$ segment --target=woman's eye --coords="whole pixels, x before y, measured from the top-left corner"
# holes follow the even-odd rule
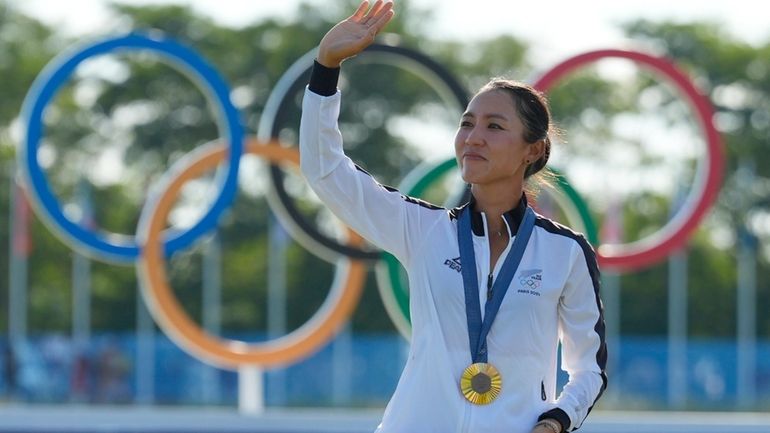
[[[491,123],[490,125],[489,123],[489,128],[492,129],[504,129],[500,125],[495,123]]]
[[[467,121],[461,121],[460,126],[461,127],[471,127],[474,125],[471,122]]]

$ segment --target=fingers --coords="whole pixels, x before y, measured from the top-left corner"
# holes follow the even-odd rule
[[[363,21],[364,24],[370,24],[376,20],[377,15],[381,10],[383,8],[384,2],[383,0],[376,0],[376,1],[367,14]]]
[[[373,26],[384,15],[388,14],[392,10],[394,5],[392,0],[385,1],[381,0],[377,0],[370,10],[366,17],[362,21],[362,23],[369,26]]]
[[[392,2],[386,3],[391,6],[386,6],[382,12],[376,20],[372,25],[372,29],[375,35],[380,32],[394,16],[394,12],[392,9]]]
[[[369,1],[367,0],[363,0],[356,11],[355,12],[350,18],[356,21],[363,19],[369,6]]]

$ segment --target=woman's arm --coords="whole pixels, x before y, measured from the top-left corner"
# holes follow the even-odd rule
[[[371,43],[373,38],[392,17],[392,4],[379,1],[366,13],[368,2],[363,2],[355,14],[333,27],[323,39],[319,48],[319,53],[304,100],[300,130],[300,155],[302,172],[311,187],[328,208],[348,225],[368,240],[379,247],[392,253],[404,263],[408,263],[415,239],[419,239],[428,218],[424,218],[427,212],[435,211],[428,204],[402,195],[397,191],[379,184],[367,173],[355,165],[344,153],[341,133],[338,128],[341,95],[336,88],[340,65],[342,61],[358,53]]]
[[[559,328],[562,347],[562,368],[568,372],[569,379],[556,403],[556,408],[543,414],[540,419],[549,418],[558,420],[567,432],[580,427],[595,403],[604,391],[607,385],[606,367],[607,359],[607,351],[605,339],[605,327],[602,304],[599,295],[600,276],[595,254],[589,243],[580,236],[574,249],[570,275],[559,304]]]

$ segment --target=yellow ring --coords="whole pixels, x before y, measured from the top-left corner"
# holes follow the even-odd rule
[[[339,260],[333,285],[322,307],[301,327],[282,337],[265,342],[252,344],[240,341],[223,339],[208,333],[190,318],[169,286],[165,268],[162,238],[168,215],[183,185],[188,181],[198,177],[225,160],[228,150],[220,141],[205,146],[192,153],[179,170],[171,170],[161,194],[148,205],[147,216],[143,214],[138,231],[141,250],[137,265],[137,272],[141,282],[142,295],[155,321],[175,342],[189,352],[219,366],[236,369],[245,364],[269,367],[288,363],[309,355],[326,343],[344,324],[357,306],[365,280],[366,268],[362,261]],[[275,142],[262,142],[253,137],[248,137],[244,153],[257,155],[275,163],[288,162],[298,168],[299,154],[296,148],[286,148]],[[351,245],[361,245],[362,238],[346,226],[348,241]]]

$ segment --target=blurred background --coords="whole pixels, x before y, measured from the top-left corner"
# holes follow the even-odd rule
[[[470,94],[493,75],[531,82],[562,60],[597,48],[625,48],[671,59],[711,101],[716,112],[712,120],[724,139],[725,173],[717,201],[685,246],[653,265],[631,270],[604,269],[603,288],[610,354],[608,390],[595,408],[600,414],[633,411],[766,412],[770,405],[770,210],[770,21],[746,2],[538,2],[526,5],[494,0],[455,2],[397,1],[397,14],[382,40],[423,52],[446,68]],[[35,215],[18,185],[17,155],[25,132],[19,109],[33,81],[49,61],[73,45],[138,30],[157,29],[199,52],[225,77],[248,134],[257,134],[269,94],[290,66],[317,45],[325,31],[355,8],[353,1],[198,2],[73,0],[67,1],[0,1],[0,274],[0,409],[132,407],[238,409],[239,373],[211,366],[184,352],[153,323],[139,292],[135,267],[89,259],[59,239]],[[221,136],[212,104],[189,77],[151,53],[128,52],[100,56],[83,62],[47,108],[38,159],[68,218],[90,229],[133,236],[149,187],[189,151]],[[594,246],[633,242],[659,231],[677,212],[695,182],[698,162],[707,158],[707,143],[693,108],[666,79],[626,60],[601,60],[566,77],[548,92],[560,134],[551,161],[583,199],[597,228]],[[269,170],[257,157],[243,157],[237,198],[213,234],[168,260],[169,281],[188,314],[211,334],[252,342],[265,341],[299,328],[320,308],[333,283],[336,255],[312,252],[293,237],[268,203]],[[453,134],[462,109],[403,64],[364,54],[346,63],[340,86],[345,94],[341,122],[348,154],[383,183],[396,186],[422,162],[451,158]],[[330,408],[370,410],[375,420],[394,390],[410,344],[386,312],[371,260],[362,298],[349,323],[324,347],[290,365],[264,370],[260,408]],[[288,170],[282,181],[304,218],[332,239],[341,236],[339,227],[295,172]],[[167,224],[180,230],[190,226],[212,200],[215,175],[184,190]],[[289,107],[273,127],[285,145],[296,145],[301,89],[290,89]],[[425,192],[427,200],[442,204],[452,199],[458,183],[452,172]],[[568,225],[576,224],[554,203],[550,213]],[[546,209],[553,193],[544,187],[537,196]]]

